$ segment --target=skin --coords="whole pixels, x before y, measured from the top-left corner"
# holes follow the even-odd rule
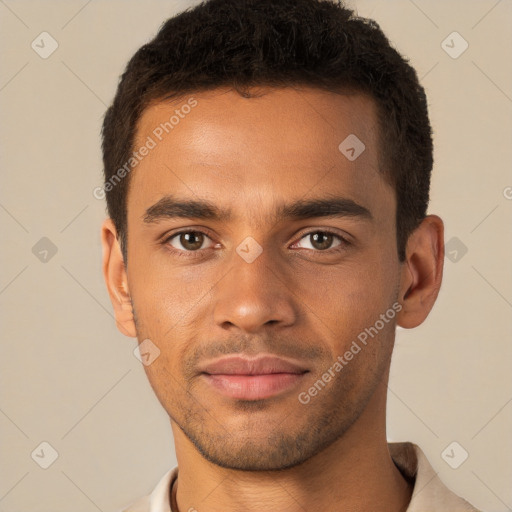
[[[128,263],[125,267],[112,220],[106,219],[102,227],[103,271],[120,332],[142,341],[148,338],[161,350],[158,359],[144,367],[153,390],[170,417],[179,469],[176,498],[179,510],[218,511],[302,511],[307,510],[404,511],[413,490],[393,464],[386,442],[386,392],[396,324],[410,329],[424,322],[437,297],[442,278],[443,258],[443,220],[429,214],[408,240],[406,262],[398,261],[395,220],[396,200],[394,189],[385,180],[379,159],[376,108],[372,99],[362,94],[341,95],[310,88],[291,88],[258,90],[259,97],[245,98],[227,88],[193,94],[198,103],[132,172],[128,201]],[[197,366],[206,360],[225,354],[255,355],[263,352],[293,358],[309,370],[296,386],[266,400],[240,400],[222,395],[205,381]],[[299,393],[308,390],[364,330],[397,302],[402,310],[306,405],[297,400]],[[336,195],[366,208],[372,216],[342,215],[325,217],[285,218],[275,215],[277,205],[316,198],[329,199]],[[168,217],[144,223],[146,211],[168,193],[181,200],[207,200],[219,208],[231,209],[231,219]],[[185,103],[188,97],[179,101],[156,102],[144,111],[138,126],[135,148],[141,146],[154,129]],[[366,144],[363,153],[352,163],[337,148],[349,134],[355,134]],[[263,252],[250,264],[235,251],[248,235],[258,242]],[[182,229],[207,234],[192,246],[179,236],[169,237]],[[333,232],[335,236],[316,244],[311,235],[319,231]]]

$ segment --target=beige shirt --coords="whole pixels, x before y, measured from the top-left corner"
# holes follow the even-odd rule
[[[420,448],[412,443],[388,443],[390,453],[395,464],[407,478],[414,480],[414,488],[411,500],[406,512],[479,512],[476,508],[449,490],[440,480]],[[171,509],[170,491],[171,487],[178,474],[178,468],[176,467],[167,472],[159,482],[151,494],[139,500],[120,512],[176,512]]]

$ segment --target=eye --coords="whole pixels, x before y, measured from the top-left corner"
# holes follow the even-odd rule
[[[316,231],[305,234],[296,245],[302,248],[311,249],[318,251],[325,251],[344,245],[348,245],[349,243],[346,239],[339,235],[328,231],[318,230]],[[297,245],[306,240],[306,245]]]
[[[212,240],[204,233],[200,231],[183,231],[174,234],[166,239],[164,243],[168,244],[175,249],[181,251],[193,252],[202,249],[208,248],[212,246]],[[202,246],[206,242],[210,242],[209,246]]]

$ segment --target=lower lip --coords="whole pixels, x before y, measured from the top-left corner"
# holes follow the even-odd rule
[[[288,373],[275,373],[273,374],[249,375],[203,374],[206,379],[216,390],[229,397],[244,400],[259,400],[269,398],[290,389],[297,385],[304,375],[304,373],[300,374]]]

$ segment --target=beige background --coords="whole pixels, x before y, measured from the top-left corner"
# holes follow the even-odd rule
[[[92,190],[101,183],[100,127],[104,110],[113,97],[119,74],[136,48],[153,36],[164,19],[194,2],[160,1],[28,1],[0,0],[0,116],[1,170],[0,217],[3,249],[0,264],[0,302],[2,310],[2,334],[0,388],[0,429],[1,437],[0,512],[111,512],[150,490],[175,461],[169,421],[150,389],[139,361],[132,355],[137,342],[117,333],[101,273],[100,224],[105,215],[104,202],[94,199]],[[511,267],[512,157],[512,1],[354,0],[360,14],[376,19],[401,52],[410,58],[428,92],[436,146],[431,211],[444,217],[453,260],[446,259],[445,280],[438,302],[426,323],[415,331],[398,330],[389,394],[389,439],[418,442],[443,480],[455,491],[486,511],[503,512],[512,509],[512,351],[511,347],[512,271]],[[452,469],[441,456],[444,449],[456,440],[470,455],[458,469]],[[446,53],[440,43],[455,30],[470,44],[456,60]],[[44,30],[58,42],[58,49],[44,60],[30,46]],[[50,460],[51,449],[39,443],[48,442],[59,456],[47,470],[35,463]],[[58,252],[44,256],[45,237],[51,240]],[[454,51],[461,48],[462,39],[448,40]]]

